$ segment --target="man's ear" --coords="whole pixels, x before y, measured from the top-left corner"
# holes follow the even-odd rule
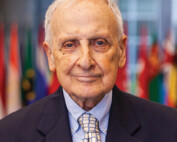
[[[119,45],[120,51],[119,56],[120,54],[119,61],[118,67],[121,68],[125,65],[126,61],[126,53],[127,41],[127,37],[125,34],[120,40],[120,44]]]
[[[50,71],[54,72],[56,68],[55,67],[54,58],[53,57],[52,50],[49,46],[47,42],[44,41],[43,44],[43,46],[46,52],[48,60],[49,67]]]

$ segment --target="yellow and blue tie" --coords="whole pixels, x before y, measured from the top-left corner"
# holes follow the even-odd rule
[[[86,113],[82,114],[79,118],[78,121],[85,133],[85,135],[83,139],[82,138],[82,142],[101,142],[99,132],[99,128],[98,121],[95,117],[88,113]]]

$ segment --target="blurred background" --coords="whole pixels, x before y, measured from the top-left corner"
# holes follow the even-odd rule
[[[122,13],[124,24],[124,31],[127,36],[128,34],[127,57],[127,61],[125,67],[118,71],[118,76],[116,82],[119,88],[140,97],[147,99],[172,107],[177,108],[177,28],[177,0],[119,0],[117,3]],[[42,43],[44,39],[44,19],[47,8],[53,0],[0,0],[0,119],[12,112],[30,104],[54,92],[59,85],[56,78],[56,74],[50,72],[48,68],[46,55],[42,47]]]

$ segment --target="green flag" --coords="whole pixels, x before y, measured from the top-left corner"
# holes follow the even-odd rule
[[[157,41],[157,40],[154,36],[154,41],[152,45],[149,57],[149,82],[148,87],[149,99],[153,101],[158,102],[160,103],[161,101],[160,97],[161,97],[160,95],[161,91],[160,91],[162,83],[161,84],[162,80],[162,74],[160,72],[161,66],[161,62],[159,58],[159,47]]]
[[[34,79],[35,75],[34,66],[34,61],[33,63],[34,59],[32,58],[34,58],[32,50],[32,35],[30,30],[28,30],[26,34],[25,49],[24,64],[23,71],[22,88],[22,95],[23,105],[27,105],[30,104],[31,101],[35,99],[34,86]]]

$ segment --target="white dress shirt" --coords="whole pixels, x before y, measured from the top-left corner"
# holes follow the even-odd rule
[[[89,111],[87,112],[93,115],[99,122],[99,126],[100,132],[101,142],[105,142],[106,141],[107,129],[108,129],[109,113],[112,101],[112,91],[110,91],[110,92],[106,94],[100,102],[93,108]],[[69,120],[71,131],[73,142],[81,142],[81,141],[84,136],[84,132],[80,125],[79,124],[77,120],[82,114],[86,112],[86,111],[82,109],[79,105],[75,103],[64,89],[63,90],[64,96],[66,104],[68,111]]]

